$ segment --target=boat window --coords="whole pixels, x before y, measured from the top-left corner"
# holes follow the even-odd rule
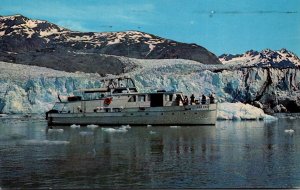
[[[145,95],[138,95],[138,101],[141,102],[145,102],[146,98]]]
[[[80,96],[70,96],[67,98],[69,102],[78,101],[82,100],[82,97]]]
[[[163,106],[163,102],[164,96],[163,94],[151,94],[151,98],[150,107],[158,107]]]
[[[172,101],[173,97],[173,94],[172,94],[167,95],[166,93],[165,97],[165,101]]]
[[[150,102],[151,100],[151,96],[149,94],[147,97],[147,101]]]
[[[132,96],[128,101],[129,102],[136,102],[136,96]]]

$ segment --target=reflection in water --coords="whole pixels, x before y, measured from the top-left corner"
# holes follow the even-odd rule
[[[215,126],[199,126],[175,128],[166,127],[132,127],[126,132],[118,133],[113,130],[103,130],[99,128],[89,128],[83,127],[79,128],[61,127],[46,131],[45,122],[19,121],[4,121],[0,126],[0,187],[73,188],[137,187],[144,188],[205,188],[210,187],[214,188],[223,187],[227,188],[276,187],[295,187],[300,185],[299,147],[300,135],[299,120],[281,120],[271,123],[266,123],[259,121],[237,122],[221,121]],[[291,135],[283,132],[291,127],[296,131]]]

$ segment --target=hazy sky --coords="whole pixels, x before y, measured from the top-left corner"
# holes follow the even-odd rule
[[[0,7],[0,15],[4,15],[21,14],[30,18],[46,20],[73,30],[84,31],[93,31],[97,32],[108,31],[138,30],[178,41],[190,43],[196,43],[208,49],[218,55],[225,53],[242,53],[250,49],[259,50],[267,48],[275,50],[286,48],[300,56],[300,0],[148,0],[68,0],[1,0]]]

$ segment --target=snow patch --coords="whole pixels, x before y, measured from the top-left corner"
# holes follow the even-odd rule
[[[120,38],[117,38],[112,41],[108,41],[107,45],[111,45],[120,43],[121,42]]]
[[[37,26],[37,22],[33,20],[28,20],[25,25],[30,28],[35,28]]]

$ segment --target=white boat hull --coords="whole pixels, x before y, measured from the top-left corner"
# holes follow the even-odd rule
[[[135,125],[214,125],[216,121],[217,109],[217,104],[209,104],[205,105],[195,105],[181,106],[159,107],[150,107],[141,109],[139,108],[124,109],[119,112],[99,112],[77,113],[48,113],[47,118],[49,125],[66,125],[75,124],[86,125],[90,124],[105,125],[120,125],[124,124]]]

